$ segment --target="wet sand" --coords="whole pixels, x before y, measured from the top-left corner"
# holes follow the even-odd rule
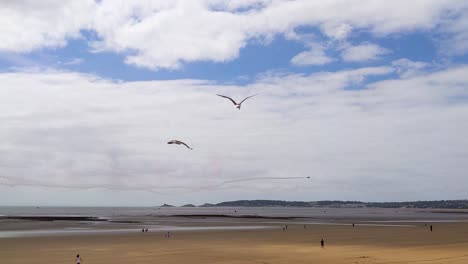
[[[408,226],[362,226],[358,225],[354,228],[350,225],[309,225],[304,230],[303,225],[289,224],[287,230],[283,231],[280,225],[275,225],[273,229],[242,230],[180,231],[171,232],[171,239],[165,238],[164,232],[158,231],[112,234],[67,235],[60,236],[0,238],[0,262],[8,264],[65,263],[74,263],[74,257],[78,252],[86,264],[110,263],[114,264],[187,263],[201,264],[214,263],[359,263],[443,263],[464,264],[468,263],[468,223],[434,223],[434,232],[430,232],[429,228],[420,223],[408,223]],[[325,240],[325,248],[319,247],[322,236]]]

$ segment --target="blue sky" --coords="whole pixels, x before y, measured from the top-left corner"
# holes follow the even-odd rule
[[[328,71],[336,71],[361,67],[385,65],[402,58],[429,63],[465,63],[468,56],[446,56],[438,51],[434,32],[413,32],[400,35],[377,38],[365,33],[358,33],[348,39],[352,43],[373,43],[389,50],[391,52],[371,61],[347,62],[339,59],[340,51],[330,50],[327,55],[339,58],[325,65],[293,65],[290,60],[299,53],[308,50],[307,46],[296,40],[289,40],[281,35],[276,35],[267,42],[262,42],[253,40],[240,50],[238,57],[224,62],[200,61],[186,63],[179,69],[159,69],[155,70],[128,65],[124,62],[127,52],[120,53],[110,52],[93,52],[87,43],[93,38],[91,33],[82,32],[82,38],[68,40],[66,46],[62,47],[47,48],[22,54],[5,52],[0,56],[1,71],[8,71],[14,68],[32,67],[53,68],[92,74],[105,78],[126,81],[179,79],[196,79],[211,80],[222,83],[229,83],[244,84],[253,82],[258,74],[270,71],[277,71],[308,74],[315,72]],[[301,34],[314,32],[319,35],[315,30],[300,30]]]
[[[355,1],[262,0],[131,1],[56,1],[47,2],[0,2],[0,122],[0,205],[140,205],[200,203],[242,199],[318,200],[329,199],[383,201],[466,198],[468,143],[468,29],[468,4],[464,1],[360,1],[358,6]],[[215,94],[225,94],[239,100],[251,94],[260,94],[245,102],[240,111]],[[193,151],[166,144],[171,139],[181,139],[194,147]]]

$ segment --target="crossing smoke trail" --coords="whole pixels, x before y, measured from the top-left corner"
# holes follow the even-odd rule
[[[6,180],[6,182],[0,180],[0,185],[4,186],[13,187],[17,186],[36,187],[52,188],[75,189],[85,190],[94,189],[106,189],[110,190],[133,191],[146,191],[159,194],[168,195],[166,194],[155,190],[162,190],[185,189],[181,186],[153,186],[149,185],[141,186],[127,186],[123,185],[103,184],[79,184],[69,185],[50,183],[43,182],[14,177],[0,176],[0,179]]]
[[[286,180],[303,179],[307,179],[311,177],[256,177],[254,178],[248,178],[233,180],[225,181],[215,186],[215,187],[219,187],[225,185],[233,183],[250,181],[267,180]]]
[[[107,184],[80,184],[68,185],[48,183],[15,177],[0,176],[0,184],[2,186],[6,186],[10,187],[19,186],[40,187],[49,188],[78,189],[82,190],[97,189],[119,190],[124,191],[147,191],[153,193],[165,195],[170,195],[156,190],[159,190],[210,190],[234,183],[251,181],[268,180],[284,180],[307,179],[311,177],[264,177],[248,178],[224,181],[216,185],[208,186],[191,187],[187,186],[155,186],[151,185],[139,186],[131,186]]]

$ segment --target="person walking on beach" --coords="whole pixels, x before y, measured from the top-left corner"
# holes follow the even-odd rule
[[[323,249],[324,245],[324,239],[322,237],[320,244],[321,242],[321,246]]]
[[[79,254],[76,256],[75,264],[81,264],[82,262],[82,260]]]
[[[433,226],[431,224],[430,226],[430,230],[432,233],[433,230]]]

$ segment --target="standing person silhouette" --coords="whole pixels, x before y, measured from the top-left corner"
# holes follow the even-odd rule
[[[82,260],[79,254],[76,256],[75,264],[82,264]]]
[[[430,226],[430,230],[432,233],[433,230],[433,226],[431,224]]]
[[[324,245],[324,239],[322,237],[320,244],[321,242],[321,246],[323,249]]]

